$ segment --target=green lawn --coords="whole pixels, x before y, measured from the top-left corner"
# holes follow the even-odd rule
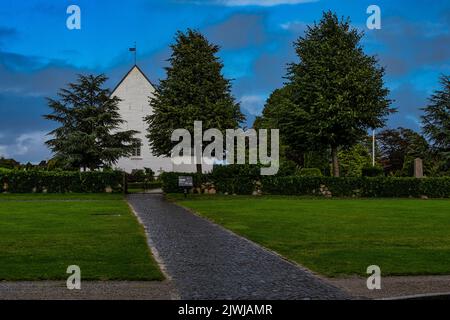
[[[121,195],[113,194],[90,194],[42,195],[35,194],[31,195],[0,195],[0,280],[67,279],[66,269],[70,265],[79,265],[82,279],[97,280],[161,280],[163,277],[147,246],[144,232]]]
[[[281,254],[286,257],[324,275],[337,276],[357,274],[366,275],[366,267],[373,264],[380,266],[383,275],[450,274],[450,200],[389,199],[350,199],[332,200],[291,197],[201,196],[191,196],[186,200],[180,195],[170,195],[169,198],[231,230]]]

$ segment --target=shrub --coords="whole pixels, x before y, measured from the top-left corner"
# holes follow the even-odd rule
[[[128,189],[144,189],[142,190],[158,189],[162,187],[162,182],[158,181],[146,181],[142,182],[132,182],[128,183]]]
[[[365,177],[373,177],[384,176],[384,169],[379,166],[364,166],[362,169],[362,176]]]
[[[131,173],[131,174],[128,175],[128,181],[131,183],[138,182],[142,182],[145,180],[146,176],[145,171],[141,169],[133,169]]]
[[[298,195],[324,195],[323,190],[329,190],[332,196],[343,197],[415,197],[426,196],[432,198],[446,198],[450,197],[450,178],[426,178],[422,179],[412,178],[382,177],[343,177],[339,178],[331,177],[267,177],[263,178],[262,189],[264,193],[271,194]]]
[[[213,170],[210,174],[208,180],[214,184],[217,192],[233,194],[251,194],[255,189],[255,184],[260,178],[260,165],[251,165],[247,164],[245,165],[222,165],[214,166]]]
[[[415,197],[426,196],[432,198],[450,198],[450,177],[425,178],[421,179],[409,177],[341,177],[311,176],[259,176],[259,170],[243,169],[240,176],[237,168],[226,168],[221,166],[214,170],[211,174],[203,175],[188,173],[162,173],[161,178],[164,192],[173,193],[182,193],[183,189],[178,187],[178,175],[189,175],[194,177],[194,186],[198,188],[205,184],[210,183],[214,184],[217,192],[233,194],[252,194],[257,188],[265,194],[288,195],[330,196],[339,197]],[[231,175],[234,171],[236,175]]]
[[[105,192],[107,187],[111,187],[113,191],[122,191],[123,173],[118,171],[102,172],[85,172],[63,171],[47,171],[31,170],[27,171],[21,170],[12,170],[7,172],[0,171],[0,192],[19,193],[40,193],[44,192],[51,193],[82,192],[90,193],[94,192],[98,193]]]
[[[317,168],[301,168],[298,174],[300,176],[322,176],[322,172]]]
[[[196,173],[188,173],[168,172],[164,172],[159,176],[162,184],[162,188],[164,192],[169,193],[183,193],[185,189],[178,186],[178,176],[192,176],[193,180],[194,188],[200,188],[202,183],[207,181],[207,175],[200,174]]]

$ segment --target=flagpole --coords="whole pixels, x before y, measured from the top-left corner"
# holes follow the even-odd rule
[[[372,162],[373,166],[375,166],[375,129],[373,130],[372,143],[372,159],[373,157]]]

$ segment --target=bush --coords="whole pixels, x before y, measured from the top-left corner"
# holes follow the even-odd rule
[[[207,175],[200,174],[196,173],[188,173],[168,172],[164,172],[159,176],[162,184],[162,188],[164,192],[169,193],[183,193],[185,189],[178,186],[178,176],[192,176],[193,180],[194,188],[200,188],[202,183],[207,181]]]
[[[450,178],[423,178],[425,179],[411,178],[381,177],[343,177],[339,178],[331,177],[300,177],[269,177],[263,178],[262,189],[264,193],[269,194],[294,195],[327,195],[327,190],[331,193],[330,195],[338,197],[415,197],[426,196],[432,198],[446,198],[450,197]]]
[[[232,194],[251,194],[255,189],[255,184],[260,178],[260,165],[247,165],[222,165],[214,166],[213,171],[210,173],[208,181],[212,182],[217,192]]]
[[[178,176],[183,175],[193,176],[195,189],[209,184],[213,184],[217,192],[233,194],[251,194],[255,191],[260,191],[265,194],[286,195],[328,196],[339,197],[417,197],[426,196],[432,198],[450,198],[450,177],[425,178],[421,179],[409,177],[341,177],[309,176],[259,176],[259,168],[236,168],[239,166],[218,166],[211,174],[173,173],[163,173],[161,176],[163,191],[169,193],[183,193],[183,188],[178,188]]]
[[[300,176],[322,176],[322,172],[317,168],[301,168],[298,174]]]
[[[193,176],[194,191],[198,191],[198,188],[203,189],[214,186],[215,192],[234,194],[251,194],[255,189],[255,184],[260,178],[260,166],[256,165],[218,165],[213,167],[212,173],[207,174],[163,172],[160,177],[162,184],[163,191],[167,193],[183,193],[185,189],[178,186],[178,176]]]
[[[375,177],[384,176],[384,169],[379,166],[366,166],[362,168],[362,176],[365,177]]]
[[[81,192],[86,193],[98,193],[105,192],[107,187],[109,187],[116,192],[122,191],[123,173],[118,171],[102,172],[85,172],[63,171],[46,171],[32,170],[28,171],[18,170],[5,171],[0,171],[0,192],[19,193],[40,193],[44,192],[51,193]]]
[[[145,171],[141,169],[133,169],[131,173],[131,174],[128,175],[128,181],[131,183],[139,182],[143,182],[145,180],[146,176]]]
[[[142,182],[132,182],[128,183],[128,189],[140,189],[144,190],[158,189],[162,187],[162,182],[158,181],[146,181]]]

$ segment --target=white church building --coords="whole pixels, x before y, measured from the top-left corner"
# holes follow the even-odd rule
[[[115,167],[129,173],[137,169],[151,168],[157,176],[163,172],[196,172],[196,168],[195,164],[174,164],[171,158],[167,157],[158,157],[153,154],[146,136],[148,124],[143,120],[146,116],[152,114],[152,109],[148,101],[155,96],[155,87],[148,78],[138,66],[134,65],[118,84],[112,92],[112,96],[116,96],[121,99],[118,106],[120,115],[124,121],[120,129],[125,130],[135,130],[139,132],[136,136],[141,142],[141,146],[134,149],[132,156],[120,158],[116,164]],[[211,170],[212,166],[203,165],[203,171],[207,172]]]

